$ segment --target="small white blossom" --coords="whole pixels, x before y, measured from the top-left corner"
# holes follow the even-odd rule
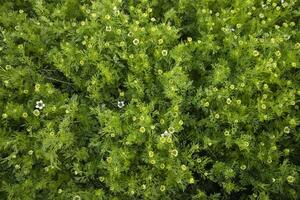
[[[123,108],[125,104],[124,105],[124,101],[118,101],[118,106],[119,108]]]
[[[167,131],[163,131],[165,132],[160,135],[163,137],[170,137],[172,135]]]
[[[45,105],[42,100],[38,101],[37,100],[35,108],[42,110],[45,106]]]

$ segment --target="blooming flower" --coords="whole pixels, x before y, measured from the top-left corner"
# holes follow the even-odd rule
[[[139,38],[138,40],[137,38],[133,40],[133,44],[136,45],[140,44],[139,43]]]
[[[162,185],[161,184],[160,189],[162,192],[166,190],[164,189],[166,189],[164,185]]]
[[[37,100],[35,108],[37,108],[41,110],[45,107],[45,105],[42,100],[38,101]]]
[[[99,179],[102,183],[104,181],[104,177],[100,176],[102,177],[99,177]]]
[[[289,127],[285,127],[284,129],[284,133],[289,133],[290,132],[290,128]]]
[[[174,149],[170,151],[171,155],[175,157],[177,157],[178,153],[179,152],[175,149]]]
[[[40,88],[40,84],[36,84],[35,87],[35,92],[39,92]]]
[[[33,153],[33,150],[29,150],[28,153],[30,155],[34,154]]]
[[[167,141],[168,143],[172,143],[172,138],[171,137],[167,137]]]
[[[170,133],[167,131],[163,131],[165,132],[160,135],[163,137],[170,136]]]
[[[241,170],[245,170],[246,169],[246,165],[241,165],[240,168]]]
[[[36,108],[33,112],[33,113],[35,116],[39,116],[40,115],[40,111],[37,109]]]
[[[187,168],[186,165],[181,165],[181,169],[184,171],[188,169]]]
[[[81,197],[79,195],[75,195],[73,198],[73,200],[81,200]]]
[[[280,51],[276,51],[275,54],[278,58],[279,57],[281,56],[281,52]]]
[[[123,108],[125,104],[124,105],[124,101],[118,101],[118,106],[119,108]]]
[[[166,138],[163,136],[161,137],[159,138],[161,139],[159,139],[161,143],[165,143],[166,142]]]
[[[120,44],[120,46],[123,46],[121,47],[125,46],[125,42],[123,41],[121,41]]]
[[[106,31],[109,32],[112,30],[111,26],[106,26]]]
[[[150,159],[151,158],[154,156],[154,152],[153,151],[149,151],[148,156],[149,154]]]
[[[145,128],[144,127],[140,127],[139,131],[142,133],[146,132],[145,131]]]
[[[168,52],[167,50],[162,50],[162,54],[163,56],[167,56]]]
[[[225,136],[229,136],[230,134],[230,133],[227,129],[224,133]]]
[[[260,53],[256,50],[255,51],[254,49],[253,54],[256,58],[259,54]]]
[[[204,106],[207,107],[209,106],[209,102],[205,102]]]
[[[260,18],[264,18],[264,14],[260,13],[259,16]]]
[[[194,183],[194,178],[193,177],[189,179],[189,183],[192,184]]]
[[[175,132],[175,129],[173,127],[169,127],[168,130],[171,134]]]
[[[289,183],[293,183],[295,181],[295,177],[291,176],[289,176],[288,175],[287,180]]]
[[[231,104],[231,99],[229,98],[227,98],[226,102],[227,104]]]

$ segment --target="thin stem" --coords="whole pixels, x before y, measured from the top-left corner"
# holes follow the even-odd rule
[[[59,82],[71,85],[71,83],[60,80],[54,78],[48,77],[44,77],[47,79]]]

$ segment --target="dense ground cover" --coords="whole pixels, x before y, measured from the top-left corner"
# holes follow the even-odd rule
[[[300,85],[299,62],[300,53],[299,32],[299,0],[266,1],[246,0],[126,0],[2,0],[0,7],[0,199],[18,200],[49,199],[76,200],[109,199],[159,199],[163,200],[186,199],[246,199],[275,200],[300,199],[300,150],[299,107]]]

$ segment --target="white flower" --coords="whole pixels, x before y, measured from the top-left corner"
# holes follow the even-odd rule
[[[118,101],[118,107],[120,108],[124,107],[125,103],[124,105],[124,101]]]
[[[170,137],[172,135],[167,131],[163,131],[165,132],[160,135],[163,137]]]
[[[35,108],[37,108],[41,110],[45,107],[45,105],[42,100],[38,101],[37,100]]]

